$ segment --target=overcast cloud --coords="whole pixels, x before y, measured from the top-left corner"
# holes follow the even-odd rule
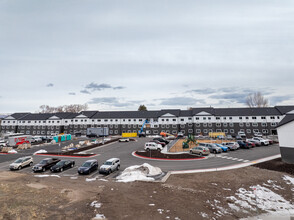
[[[89,103],[90,110],[136,110],[140,104],[145,104],[148,109],[179,108],[212,106],[217,107],[238,107],[245,106],[244,99],[252,92],[261,91],[269,100],[271,105],[294,105],[294,99],[294,27],[294,1],[290,0],[281,1],[273,0],[264,1],[254,0],[241,1],[225,0],[147,1],[109,1],[79,0],[41,1],[30,0],[22,1],[11,0],[0,2],[0,49],[1,97],[0,112],[5,113],[28,111],[34,112],[43,104],[53,106]]]

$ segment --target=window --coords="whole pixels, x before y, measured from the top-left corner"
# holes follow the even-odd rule
[[[164,119],[161,119],[161,121],[164,121]]]
[[[221,117],[216,117],[217,120],[221,119],[219,118]]]
[[[244,129],[240,129],[240,132],[244,132]]]
[[[129,123],[131,120],[132,119],[128,119]]]
[[[115,122],[119,121],[117,120],[119,119],[115,119]]]
[[[242,127],[245,125],[243,123],[239,123],[239,126]]]
[[[178,131],[174,130],[173,129],[172,134],[177,134],[177,132]]]
[[[75,120],[75,122],[78,122],[78,120]],[[50,124],[50,121],[49,122]]]
[[[272,125],[270,126],[274,127],[278,124],[274,122],[270,124]]]
[[[232,127],[235,125],[233,123],[229,123],[229,126]]]
[[[113,128],[113,125],[111,123],[110,128]]]
[[[278,117],[277,115],[277,119],[280,119],[279,115]]]
[[[169,121],[169,119],[166,119],[166,121]]]
[[[207,127],[207,123],[203,123],[203,127]]]
[[[118,125],[116,123],[115,128],[118,128]]]
[[[180,125],[181,128],[185,128],[185,125],[183,124]]]
[[[104,122],[108,122],[108,119],[104,119]]]
[[[176,119],[173,119],[173,121],[176,121]]]
[[[139,119],[140,123],[142,120],[143,119]]]
[[[223,123],[223,126],[226,127],[227,127],[227,123]]]
[[[169,125],[166,125],[166,128],[169,128]]]
[[[196,123],[196,127],[200,127],[200,123]]]
[[[188,120],[192,120],[191,116],[190,118],[189,116]]]
[[[172,128],[177,128],[177,125],[172,125]]]
[[[206,120],[206,117],[203,117],[203,120]]]
[[[182,121],[184,121],[184,119],[179,119]]]
[[[246,123],[246,127],[250,127],[250,123]]]
[[[212,123],[208,123],[208,127],[212,127]]]
[[[249,135],[251,133],[251,129],[246,129],[246,131]]]
[[[257,129],[253,129],[254,134],[255,133],[258,133],[260,131]]]
[[[193,133],[193,129],[188,129],[188,133]]]
[[[266,119],[266,117],[265,116],[261,116],[261,119]]]
[[[230,129],[230,133],[233,134],[234,133],[234,129]]]
[[[131,125],[128,125],[128,128],[131,128]]]
[[[216,129],[216,132],[222,132],[222,130],[220,129]]]
[[[224,133],[228,133],[228,129],[224,129]]]
[[[216,127],[221,127],[221,123],[216,123]]]
[[[118,134],[118,130],[115,130],[114,133],[117,134]]]
[[[239,117],[240,120],[242,120],[242,117]]]
[[[211,120],[211,117],[208,117],[208,120]]]
[[[226,117],[223,117],[224,120],[226,120]]]
[[[265,123],[261,123],[262,128],[263,127],[266,127],[267,124]]]
[[[158,125],[154,125],[154,128],[158,128],[160,126]]]
[[[203,133],[207,133],[207,129],[205,129],[204,128]]]
[[[271,116],[270,119],[275,119],[275,116]]]
[[[165,127],[164,123],[163,125],[161,125],[162,128],[166,128]]]
[[[201,129],[196,129],[196,133],[201,133]]]
[[[253,115],[252,119],[256,119],[255,115],[254,117]]]
[[[192,123],[190,123],[189,122],[188,127],[192,127]]]
[[[263,128],[262,133],[267,134],[268,134],[268,130],[266,129],[264,129]]]
[[[199,120],[199,117],[196,117],[195,120]]]
[[[229,119],[232,119],[232,117],[229,117]]]
[[[257,127],[258,125],[258,123],[252,123],[253,128],[254,127]]]
[[[122,128],[125,128],[126,126],[127,125],[122,125]],[[123,131],[123,133],[124,133],[124,132]]]
[[[94,120],[93,118],[92,122],[96,121]],[[65,122],[67,122],[66,120]]]
[[[101,122],[101,119],[96,120],[99,122]]]
[[[133,125],[133,128],[136,128],[137,126],[138,125]]]
[[[158,130],[154,130],[153,133],[154,134],[158,134]]]

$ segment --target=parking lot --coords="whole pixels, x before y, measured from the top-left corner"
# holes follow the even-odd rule
[[[33,175],[50,175],[52,174],[72,178],[84,178],[89,180],[92,178],[112,178],[116,176],[127,167],[134,165],[139,165],[144,163],[148,163],[153,166],[160,167],[164,172],[171,171],[179,171],[200,169],[217,168],[243,163],[279,154],[279,146],[275,144],[267,146],[262,146],[249,149],[241,149],[234,151],[224,152],[220,154],[211,154],[205,160],[183,161],[166,161],[145,159],[134,157],[131,153],[138,150],[143,150],[144,143],[150,140],[150,138],[138,138],[134,141],[126,142],[116,142],[104,145],[83,152],[92,153],[97,154],[90,158],[82,158],[70,157],[54,156],[60,159],[67,159],[75,161],[75,166],[60,173],[52,173],[48,170],[41,173],[33,173],[31,167],[27,167],[15,172],[25,173],[29,173]],[[120,171],[112,173],[109,175],[105,175],[101,174],[97,171],[83,177],[78,174],[77,170],[86,160],[93,159],[97,159],[100,167],[108,158],[118,157],[121,161]],[[60,150],[63,145],[69,144],[69,141],[59,146],[58,144],[39,147],[35,147],[31,149],[21,151],[21,153],[10,155],[0,155],[0,170],[9,170],[9,164],[19,157],[31,155],[38,150],[43,149],[51,152]],[[45,158],[53,156],[33,155],[34,163],[35,164]],[[72,142],[77,144],[81,139]]]

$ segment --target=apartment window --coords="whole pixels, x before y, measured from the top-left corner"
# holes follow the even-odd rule
[[[115,128],[118,128],[118,125],[116,123]]]
[[[169,119],[166,119],[166,121],[169,121]]]
[[[252,123],[253,128],[254,127],[257,127],[258,125],[258,123]]]
[[[115,122],[119,121],[117,120],[119,119],[115,119]]]
[[[94,120],[93,118],[92,122],[96,121]],[[68,122],[66,121],[65,121],[66,123]]]
[[[203,120],[206,120],[206,117],[203,117]]]
[[[220,123],[216,123],[216,127],[221,127],[221,124]]]
[[[131,128],[131,125],[128,125],[128,128]]]
[[[242,127],[245,125],[243,123],[239,123],[239,126]]]
[[[255,133],[258,133],[260,131],[257,129],[253,129],[254,134]]]
[[[192,123],[190,123],[189,122],[188,127],[192,127]]]
[[[136,119],[133,119],[134,122],[136,122]],[[111,121],[112,121],[112,120],[111,119]]]
[[[277,119],[280,119],[279,115],[278,117],[277,115]]]
[[[83,122],[82,118],[81,121],[82,122]]]
[[[228,129],[224,129],[224,133],[228,133]]]
[[[166,128],[169,128],[169,125],[166,125]]]
[[[182,121],[184,121],[184,119],[179,119]]]
[[[190,118],[189,116],[188,120],[192,120],[191,116]]]
[[[126,128],[126,125],[122,125],[122,128]]]
[[[113,134],[113,130],[111,130],[110,129],[109,134]]]
[[[244,117],[247,119],[249,119],[249,117]]]
[[[129,123],[131,120],[132,119],[128,119]]]
[[[246,123],[246,127],[250,127],[250,123]]]
[[[185,125],[183,124],[180,125],[181,128],[185,128]]]
[[[208,127],[212,127],[212,123],[208,123]]]
[[[221,117],[216,117],[217,120],[221,119],[219,118]]]
[[[203,127],[207,127],[207,123],[203,123]]]
[[[234,133],[234,129],[230,129],[230,133],[233,134]]]
[[[117,134],[118,134],[118,130],[115,130],[114,133]]]
[[[139,119],[140,123],[142,120],[143,119]]]
[[[108,119],[104,119],[104,122],[108,122]]]
[[[226,120],[226,117],[223,117],[224,120]]]
[[[30,134],[30,131],[26,131],[26,134]]]
[[[216,132],[222,132],[222,130],[220,129],[216,129]]]
[[[255,115],[254,117],[253,115],[252,119],[256,119]]]
[[[195,120],[199,120],[199,117],[196,117]]]
[[[211,117],[208,117],[208,120],[211,120]]]
[[[164,121],[164,119],[161,119],[161,121]]]
[[[251,133],[251,129],[246,129],[246,131],[249,135]]]
[[[233,123],[229,123],[229,126],[232,127],[235,125]]]
[[[266,119],[266,117],[265,116],[261,116],[261,119]]]
[[[242,120],[242,117],[239,117],[240,120]]]
[[[193,129],[188,129],[188,133],[193,133]]]
[[[263,128],[262,133],[267,134],[268,134],[268,130],[266,129],[264,129]]]
[[[196,129],[196,133],[201,133],[201,130],[200,129]]]
[[[153,133],[154,134],[158,134],[158,130],[154,130]]]
[[[136,128],[137,126],[138,125],[133,125],[133,128]]]
[[[172,128],[177,128],[177,125],[172,125]]]
[[[223,126],[226,127],[227,127],[227,123],[223,123]]]
[[[123,122],[125,122],[125,119],[123,119]]]
[[[109,127],[112,128],[113,128],[113,127],[112,123]]]
[[[203,133],[207,133],[207,129],[205,129],[204,128]]]
[[[165,127],[164,123],[162,126],[161,124],[161,128],[165,128]]]
[[[266,123],[261,123],[262,128],[263,127],[266,127]]]
[[[200,123],[196,123],[196,127],[200,127]]]
[[[154,125],[154,128],[158,128],[160,126],[158,125]]]
[[[173,121],[176,121],[176,119],[173,119]]]
[[[101,122],[101,119],[96,120],[99,122]]]
[[[271,116],[270,119],[275,119],[275,116]]]
[[[272,124],[271,122],[271,126],[274,127],[277,125],[274,121]]]
[[[181,130],[182,133],[185,134],[185,130]]]
[[[240,129],[240,132],[244,132],[244,129]]]
[[[229,119],[232,119],[232,117],[229,117]]]
[[[78,122],[78,120],[75,120],[75,122]],[[49,122],[50,124],[50,121]]]

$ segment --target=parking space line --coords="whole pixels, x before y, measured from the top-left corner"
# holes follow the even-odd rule
[[[249,160],[245,160],[242,162],[249,162]]]

